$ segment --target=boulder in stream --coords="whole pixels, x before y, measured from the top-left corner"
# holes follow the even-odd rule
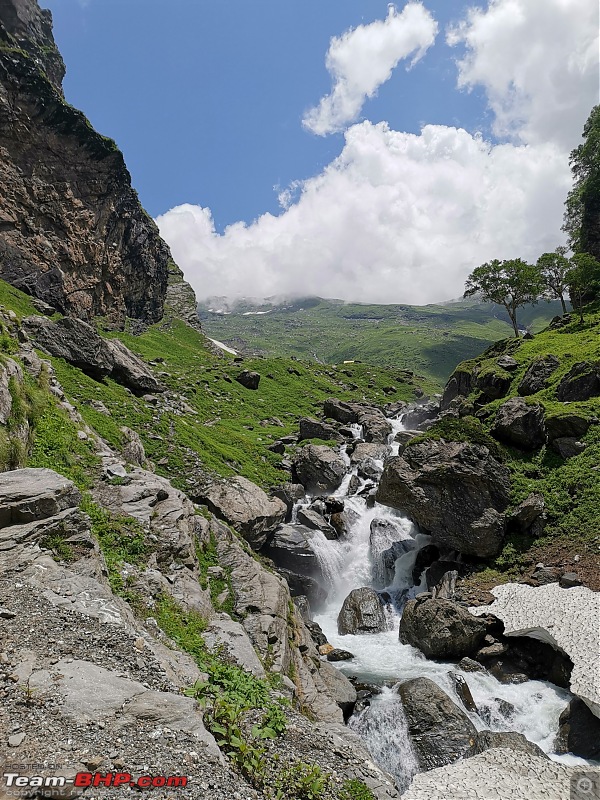
[[[417,647],[427,658],[442,659],[459,659],[465,656],[470,656],[478,650],[486,635],[487,625],[484,621],[475,617],[466,609],[454,602],[442,599],[433,599],[426,596],[408,602],[404,608],[399,631],[400,642]]]
[[[420,677],[402,683],[397,690],[402,701],[410,738],[421,770],[426,771],[457,761],[471,746],[477,734],[476,728],[465,713],[429,678]]]
[[[352,590],[344,601],[338,616],[338,631],[339,635],[377,633],[387,630],[387,625],[383,603],[379,595],[374,589],[367,587]]]
[[[306,445],[296,454],[293,464],[294,471],[299,482],[309,491],[319,493],[328,493],[338,488],[346,474],[346,465],[340,455],[326,445]]]

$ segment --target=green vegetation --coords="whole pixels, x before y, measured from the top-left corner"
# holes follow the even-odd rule
[[[294,356],[338,365],[338,371],[345,369],[344,360],[358,360],[387,367],[391,370],[391,384],[400,371],[406,369],[426,377],[439,391],[458,362],[474,357],[493,342],[507,337],[512,329],[504,308],[471,300],[419,307],[404,305],[374,305],[310,298],[279,305],[252,306],[240,304],[226,314],[210,312],[205,305],[199,308],[203,326],[208,335],[244,353],[271,356]],[[544,328],[553,316],[560,312],[560,302],[556,302],[523,308],[520,322],[535,331]]]
[[[600,258],[598,231],[598,221],[600,214],[600,105],[596,105],[592,110],[584,128],[582,136],[585,141],[570,153],[570,163],[574,180],[572,189],[567,198],[563,229],[568,234],[570,247],[575,253],[586,252]]]
[[[234,604],[234,596],[231,581],[231,572],[230,568],[220,566],[217,549],[216,537],[211,532],[209,540],[202,548],[198,542],[195,549],[200,572],[199,581],[203,589],[209,588],[213,607],[218,611],[224,611],[235,619]],[[217,574],[209,574],[209,567],[218,570]],[[219,599],[226,593],[225,600]]]
[[[56,401],[48,396],[47,405],[33,428],[33,442],[30,454],[26,461],[28,467],[53,469],[71,480],[81,489],[86,489],[91,486],[100,461],[95,453],[94,444],[89,440],[81,440],[78,436],[78,428],[65,411],[57,405]]]
[[[585,315],[583,324],[576,320],[563,327],[544,331],[531,340],[509,340],[488,350],[478,359],[459,365],[458,370],[465,372],[501,371],[495,361],[504,352],[508,352],[519,364],[511,375],[511,385],[505,397],[488,403],[475,388],[467,400],[476,404],[484,403],[478,418],[467,416],[460,419],[443,419],[418,438],[445,438],[450,440],[475,442],[486,445],[496,457],[508,466],[511,473],[511,508],[515,507],[532,492],[538,492],[544,497],[548,518],[543,536],[538,539],[509,533],[502,553],[478,573],[478,578],[493,585],[511,578],[516,579],[534,558],[540,560],[539,553],[563,546],[570,552],[597,548],[598,524],[600,517],[600,478],[596,469],[600,459],[600,428],[593,424],[582,440],[587,446],[581,454],[565,460],[547,446],[533,452],[525,452],[499,444],[490,433],[497,408],[509,398],[518,395],[518,386],[530,364],[538,358],[552,353],[561,362],[543,390],[524,399],[528,403],[539,403],[545,408],[546,419],[574,414],[592,420],[600,418],[600,397],[566,403],[559,402],[555,397],[558,384],[575,364],[585,361],[596,362],[600,359],[600,308],[591,308]]]
[[[122,440],[121,426],[126,425],[140,434],[148,456],[157,464],[157,471],[172,480],[179,488],[189,489],[188,479],[193,480],[200,470],[223,476],[240,474],[265,487],[279,483],[286,478],[280,467],[282,456],[268,451],[268,445],[281,436],[296,431],[299,417],[321,413],[324,400],[331,396],[352,400],[364,398],[379,403],[414,397],[415,382],[397,372],[361,364],[350,365],[338,370],[283,358],[245,360],[241,366],[230,356],[213,354],[202,334],[178,320],[150,327],[142,336],[119,334],[119,338],[132,350],[148,361],[162,360],[155,368],[169,390],[156,405],[150,405],[110,379],[99,382],[59,359],[52,359],[56,374],[70,401],[76,405],[86,422],[114,447],[119,448]],[[234,380],[242,369],[252,369],[262,374],[258,390],[250,391]],[[383,389],[392,385],[397,389],[388,395]],[[433,388],[425,381],[425,390]]]
[[[121,568],[125,562],[135,566],[144,566],[147,562],[151,549],[145,537],[143,528],[135,519],[125,516],[118,516],[110,513],[99,505],[87,493],[82,497],[81,508],[90,518],[92,531],[98,541],[107,565],[109,581],[112,591],[132,601],[134,608],[137,599],[128,592],[126,584],[121,574]]]

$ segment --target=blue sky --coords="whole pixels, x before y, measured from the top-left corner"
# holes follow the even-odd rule
[[[500,166],[489,181],[490,198],[474,197],[436,209],[440,190],[455,198],[467,180],[477,184],[469,156],[464,175],[448,174],[439,147],[447,148],[451,160],[462,163],[460,154],[481,136],[489,148],[501,146],[521,148],[507,168],[523,174],[523,148],[543,146],[554,141],[552,113],[546,121],[531,97],[555,91],[541,80],[542,69],[551,69],[558,36],[567,48],[582,35],[574,22],[566,32],[559,0],[513,0],[524,7],[525,27],[506,17],[509,0],[481,1],[478,16],[469,18],[463,0],[429,0],[423,13],[438,32],[412,70],[405,69],[412,57],[402,51],[388,81],[382,80],[372,98],[364,97],[359,114],[318,136],[301,123],[307,111],[331,91],[333,78],[325,64],[331,40],[361,25],[378,37],[388,13],[388,3],[351,0],[306,0],[302,2],[193,0],[41,0],[53,12],[55,36],[68,68],[64,86],[67,99],[85,112],[98,130],[114,138],[122,150],[143,204],[155,218],[196,291],[235,294],[301,293],[305,290],[357,299],[387,299],[391,286],[403,286],[392,299],[435,300],[426,271],[437,270],[443,279],[438,291],[455,296],[471,260],[494,255],[505,237],[482,228],[475,209],[498,195]],[[417,162],[438,171],[413,176],[408,199],[389,188],[378,215],[372,216],[382,192],[367,201],[370,190],[381,186],[364,166],[371,158],[386,159],[401,149],[405,162],[378,165],[385,171],[399,169],[397,187]],[[315,224],[349,194],[329,195],[327,213],[322,208],[332,175],[369,184],[355,206],[328,231]],[[572,113],[573,125],[558,144],[564,159],[593,102],[588,55],[565,80],[584,82],[584,98]],[[538,67],[534,61],[519,75],[519,43],[529,49],[539,27],[542,51]],[[448,233],[430,253],[423,243],[431,223],[441,215]],[[536,245],[558,243],[561,211],[555,204],[550,232],[535,231]],[[451,223],[459,216],[462,234],[453,268],[442,265],[452,244]],[[423,144],[422,126],[437,126],[435,143],[416,156],[408,151]],[[291,208],[281,209],[275,188],[284,189],[296,181]],[[559,95],[566,88],[557,80],[557,98],[548,97],[550,112],[570,112]],[[581,9],[581,26],[588,22],[594,0],[572,0]],[[362,217],[370,241],[353,242],[353,230]],[[344,57],[361,58],[359,38],[344,45]],[[447,38],[448,27],[463,22],[463,32],[450,47]],[[491,239],[476,251],[466,245],[478,237]],[[454,134],[445,142],[446,131],[467,130],[469,142]],[[420,37],[410,19],[404,21],[408,36]],[[385,227],[386,223],[406,233],[396,240]],[[483,182],[490,168],[478,151]],[[565,170],[554,176],[564,194]],[[177,218],[164,214],[175,207],[182,211]],[[509,71],[506,87],[496,77]],[[427,185],[432,184],[421,199],[418,186]],[[469,233],[466,218],[480,228]],[[494,150],[495,165],[505,154]],[[488,54],[496,54],[497,64],[489,63]],[[310,260],[314,275],[303,270]],[[405,4],[397,3],[396,19]],[[311,239],[303,253],[301,241]],[[517,239],[507,249],[521,247]],[[468,55],[472,64],[459,63]]]

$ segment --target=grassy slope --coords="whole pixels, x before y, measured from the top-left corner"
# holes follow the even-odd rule
[[[166,373],[161,379],[170,388],[165,398],[173,405],[180,395],[191,410],[181,412],[163,408],[163,397],[155,407],[110,379],[99,382],[59,359],[52,359],[54,368],[68,398],[78,409],[87,423],[111,444],[118,447],[121,441],[120,426],[127,425],[141,435],[148,457],[157,463],[157,470],[183,489],[200,469],[224,476],[240,474],[264,486],[280,483],[288,474],[280,468],[282,457],[267,450],[268,444],[286,433],[298,432],[298,417],[322,413],[323,400],[329,397],[377,403],[413,399],[417,384],[430,392],[434,387],[431,382],[407,379],[396,371],[360,364],[334,368],[282,358],[252,358],[238,365],[229,354],[215,355],[202,334],[177,320],[168,320],[149,328],[143,335],[115,334],[129,347],[147,361],[164,358],[153,370]],[[34,312],[28,298],[0,281],[0,303],[21,315]],[[258,391],[248,390],[234,380],[242,369],[256,370],[262,376]],[[98,400],[109,410],[110,416],[90,405]],[[394,386],[396,391],[386,395],[381,389]],[[268,422],[274,417],[280,420],[282,426]]]
[[[459,361],[476,356],[491,343],[510,335],[511,329],[505,313],[497,307],[473,302],[458,302],[443,306],[416,306],[347,304],[313,298],[273,307],[268,314],[247,314],[254,307],[242,305],[233,313],[224,315],[201,311],[204,328],[208,335],[246,352],[276,355],[292,354],[333,364],[350,359],[359,359],[369,363],[413,369],[427,376],[441,386]],[[543,304],[521,310],[521,323],[539,331],[558,311],[558,304]],[[256,307],[268,310],[269,306]]]
[[[491,585],[526,572],[539,561],[547,564],[580,553],[587,562],[589,570],[600,570],[600,431],[600,425],[592,425],[583,439],[588,448],[578,456],[564,460],[547,447],[529,454],[491,442],[510,469],[512,477],[512,505],[516,507],[531,491],[540,492],[544,497],[549,516],[549,520],[543,538],[535,540],[517,535],[508,536],[502,553],[491,565],[485,580]],[[507,398],[518,395],[517,388],[528,366],[535,358],[552,353],[560,359],[560,366],[552,376],[546,389],[525,399],[529,403],[542,403],[547,417],[575,413],[591,419],[600,417],[600,397],[580,402],[559,402],[556,398],[556,389],[560,381],[575,363],[600,359],[600,312],[596,310],[586,315],[585,325],[574,322],[562,329],[544,331],[531,340],[508,340],[505,347],[519,363],[506,397],[488,404],[485,408],[491,414],[481,422],[471,417],[438,423],[427,435],[469,439],[487,438],[495,416],[494,412]],[[496,351],[461,365],[461,369],[477,366],[482,370],[500,371],[495,362],[503,346],[497,346]]]

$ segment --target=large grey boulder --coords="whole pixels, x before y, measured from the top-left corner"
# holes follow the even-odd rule
[[[477,651],[486,636],[486,624],[472,615],[464,608],[449,600],[425,597],[409,601],[404,608],[399,630],[399,637],[401,642],[417,648],[429,658],[444,659],[458,659],[471,655]]]
[[[545,356],[535,359],[529,366],[518,387],[518,393],[522,396],[528,396],[536,393],[546,388],[549,378],[556,370],[560,363],[556,356],[550,354]]]
[[[339,433],[338,430],[331,425],[312,418],[301,418],[299,421],[299,441],[316,438],[326,440],[339,440],[343,438]]]
[[[338,631],[339,635],[378,633],[386,630],[387,626],[382,600],[376,591],[367,587],[351,590],[344,602],[338,616]]]
[[[278,498],[269,498],[263,490],[251,481],[241,476],[213,482],[198,492],[194,499],[198,502],[206,504],[214,514],[228,523],[243,535],[253,549],[258,550],[264,545],[270,532],[285,519],[287,512],[286,504]]]
[[[515,397],[502,404],[498,410],[491,432],[494,437],[503,442],[524,450],[533,450],[542,446],[546,440],[546,436],[544,420],[544,408],[538,404],[529,404],[521,398]]]
[[[391,423],[379,409],[368,407],[361,410],[358,415],[358,421],[363,430],[363,437],[367,443],[373,443],[386,444],[392,431]]]
[[[550,415],[546,419],[546,428],[548,440],[551,442],[556,439],[570,437],[577,439],[585,435],[592,424],[598,421],[584,417],[574,412],[566,412],[568,413]]]
[[[505,527],[504,513],[509,501],[510,474],[507,468],[496,459],[485,446],[467,443],[432,439],[407,446],[402,457],[391,458],[386,464],[376,495],[377,502],[399,509],[408,515],[423,531],[431,534],[435,543],[477,557],[495,556],[501,548]]]
[[[319,513],[315,509],[299,507],[297,513],[297,518],[298,522],[313,530],[321,530],[327,539],[334,540],[338,538],[338,534],[334,527]]]
[[[138,393],[164,391],[164,389],[141,359],[136,356],[117,339],[103,339],[93,326],[76,318],[66,317],[55,322],[45,317],[32,316],[23,320],[23,328],[36,344],[53,356],[62,358],[97,380],[109,376]]]
[[[402,701],[410,738],[421,770],[426,771],[451,763],[459,759],[471,745],[477,733],[476,728],[465,713],[431,680],[421,677],[404,682],[398,687],[397,691]]]
[[[572,458],[582,453],[586,448],[586,444],[572,437],[562,437],[553,440],[550,445],[553,450],[564,459]]]
[[[283,525],[277,529],[261,552],[274,561],[277,567],[297,574],[315,577],[322,575],[316,553],[310,548],[310,541],[315,534],[315,530],[300,524],[290,524]]]
[[[360,476],[367,479],[373,479],[378,480],[382,470],[381,462],[383,462],[389,451],[388,445],[383,444],[360,442],[355,447],[350,457],[352,465],[357,467],[357,471]]]
[[[28,469],[23,469],[0,473],[0,528],[31,523],[40,520],[45,520],[78,505],[81,500],[81,494],[72,481],[49,469]]]
[[[110,376],[116,381],[139,393],[158,392],[164,391],[164,389],[141,359],[135,355],[118,339],[110,339],[105,341],[113,361]]]
[[[345,424],[354,424],[358,423],[358,416],[362,408],[358,404],[341,401],[334,398],[328,398],[324,404],[324,412],[325,416]]]
[[[246,388],[252,390],[257,390],[260,382],[261,377],[260,374],[254,371],[244,370],[234,379],[239,383]]]
[[[534,492],[528,495],[515,509],[510,517],[510,524],[521,533],[528,533],[535,536],[542,535],[546,520],[545,501],[541,494]]]
[[[558,386],[556,392],[558,400],[563,401],[579,401],[586,400],[600,395],[600,362],[583,361],[574,365],[561,381]]]
[[[309,491],[317,493],[323,493],[333,491],[339,487],[346,473],[346,466],[342,457],[327,445],[310,445],[303,446],[296,455],[293,462],[294,471],[298,481]]]

